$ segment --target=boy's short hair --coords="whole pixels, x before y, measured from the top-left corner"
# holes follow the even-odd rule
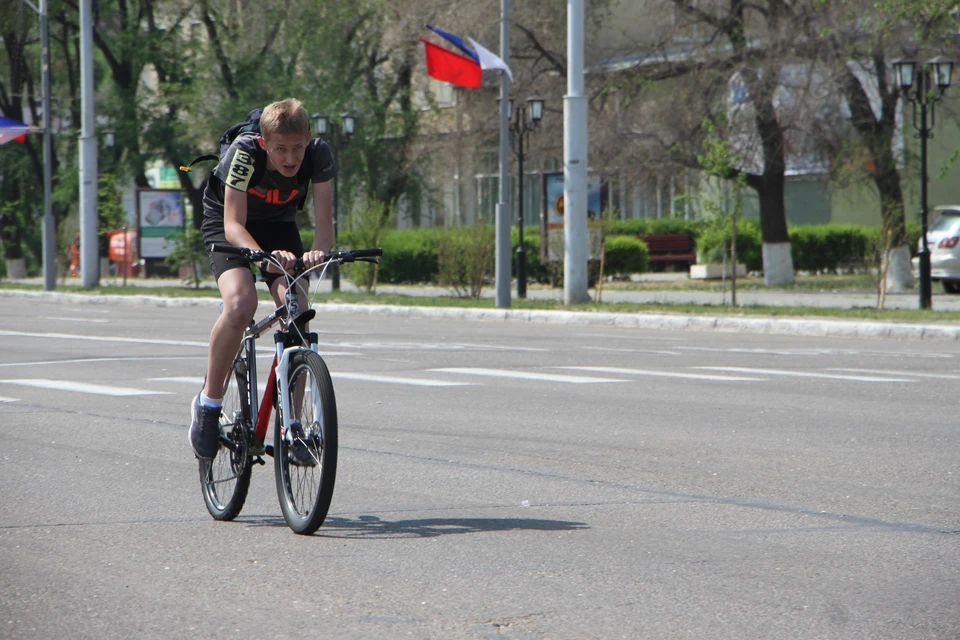
[[[261,137],[266,138],[273,134],[303,134],[309,136],[310,132],[310,126],[308,114],[299,100],[292,98],[272,103],[263,109],[260,120]]]

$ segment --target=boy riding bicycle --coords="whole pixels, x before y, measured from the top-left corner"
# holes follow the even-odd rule
[[[234,140],[211,175],[204,193],[202,233],[208,247],[214,244],[228,244],[271,253],[289,272],[301,255],[306,269],[322,263],[331,246],[333,237],[331,180],[337,171],[328,143],[311,138],[308,115],[299,100],[288,99],[267,105],[260,118],[260,135],[242,134]],[[223,300],[223,310],[211,332],[205,382],[202,391],[192,401],[189,437],[192,450],[199,459],[213,459],[217,453],[223,385],[244,333],[254,316],[258,303],[254,277],[246,259],[231,254],[210,252],[211,267]],[[295,218],[297,209],[305,197],[311,187],[316,230],[311,250],[304,252]],[[274,264],[261,271],[277,304],[282,304],[287,284]],[[300,289],[301,306],[306,309],[306,282]]]

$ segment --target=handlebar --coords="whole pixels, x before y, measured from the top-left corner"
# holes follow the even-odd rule
[[[360,261],[377,263],[376,257],[382,256],[382,248],[349,250],[326,255],[323,263],[332,262],[342,263]],[[215,244],[210,247],[211,252],[229,253],[247,258],[252,263],[264,261],[270,259],[270,254],[266,252],[253,250],[245,247],[238,247],[231,245],[225,245]]]

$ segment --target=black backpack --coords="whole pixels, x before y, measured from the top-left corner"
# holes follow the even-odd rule
[[[219,161],[236,138],[243,133],[249,133],[260,134],[260,118],[262,114],[262,109],[257,108],[252,110],[248,113],[244,122],[233,125],[223,133],[219,141],[219,146],[220,150],[219,155],[208,154],[199,156],[185,166],[180,166],[180,170],[186,172],[191,172],[194,165],[208,160],[219,162]]]

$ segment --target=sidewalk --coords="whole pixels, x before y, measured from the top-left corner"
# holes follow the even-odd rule
[[[529,322],[534,323],[598,325],[678,330],[711,330],[765,334],[939,340],[960,340],[960,323],[886,321],[710,314],[537,311],[506,309],[474,309],[384,305],[326,303],[317,308],[319,312],[347,312],[386,314],[407,317],[427,317]],[[0,298],[60,299],[74,303],[114,304],[140,304],[162,306],[216,306],[218,298],[168,298],[149,294],[153,287],[184,287],[181,279],[127,279],[127,286],[142,289],[142,295],[106,296],[72,291],[80,286],[80,278],[68,278],[52,292],[0,290]],[[737,305],[798,306],[828,308],[876,308],[876,293],[835,292],[749,291],[737,293]],[[730,293],[694,291],[617,291],[603,290],[602,302],[669,303],[688,303],[702,305],[720,305],[730,300]],[[379,285],[377,291],[414,296],[450,296],[450,291],[444,287]],[[886,308],[913,309],[919,308],[919,295],[915,292],[886,295]],[[933,309],[960,311],[960,297],[937,293],[933,300]],[[543,300],[563,300],[563,289],[528,288],[528,298]],[[101,279],[102,286],[122,286],[124,280],[111,277]],[[359,290],[351,283],[343,279],[341,289],[346,292]],[[330,280],[325,280],[318,288],[321,293],[331,292]],[[31,278],[17,282],[42,285],[42,278]],[[493,287],[484,290],[484,298],[495,297]],[[200,286],[208,290],[215,287],[208,280]],[[651,274],[656,279],[665,280],[664,274]],[[511,295],[516,296],[515,283]],[[591,299],[597,294],[591,289]]]

